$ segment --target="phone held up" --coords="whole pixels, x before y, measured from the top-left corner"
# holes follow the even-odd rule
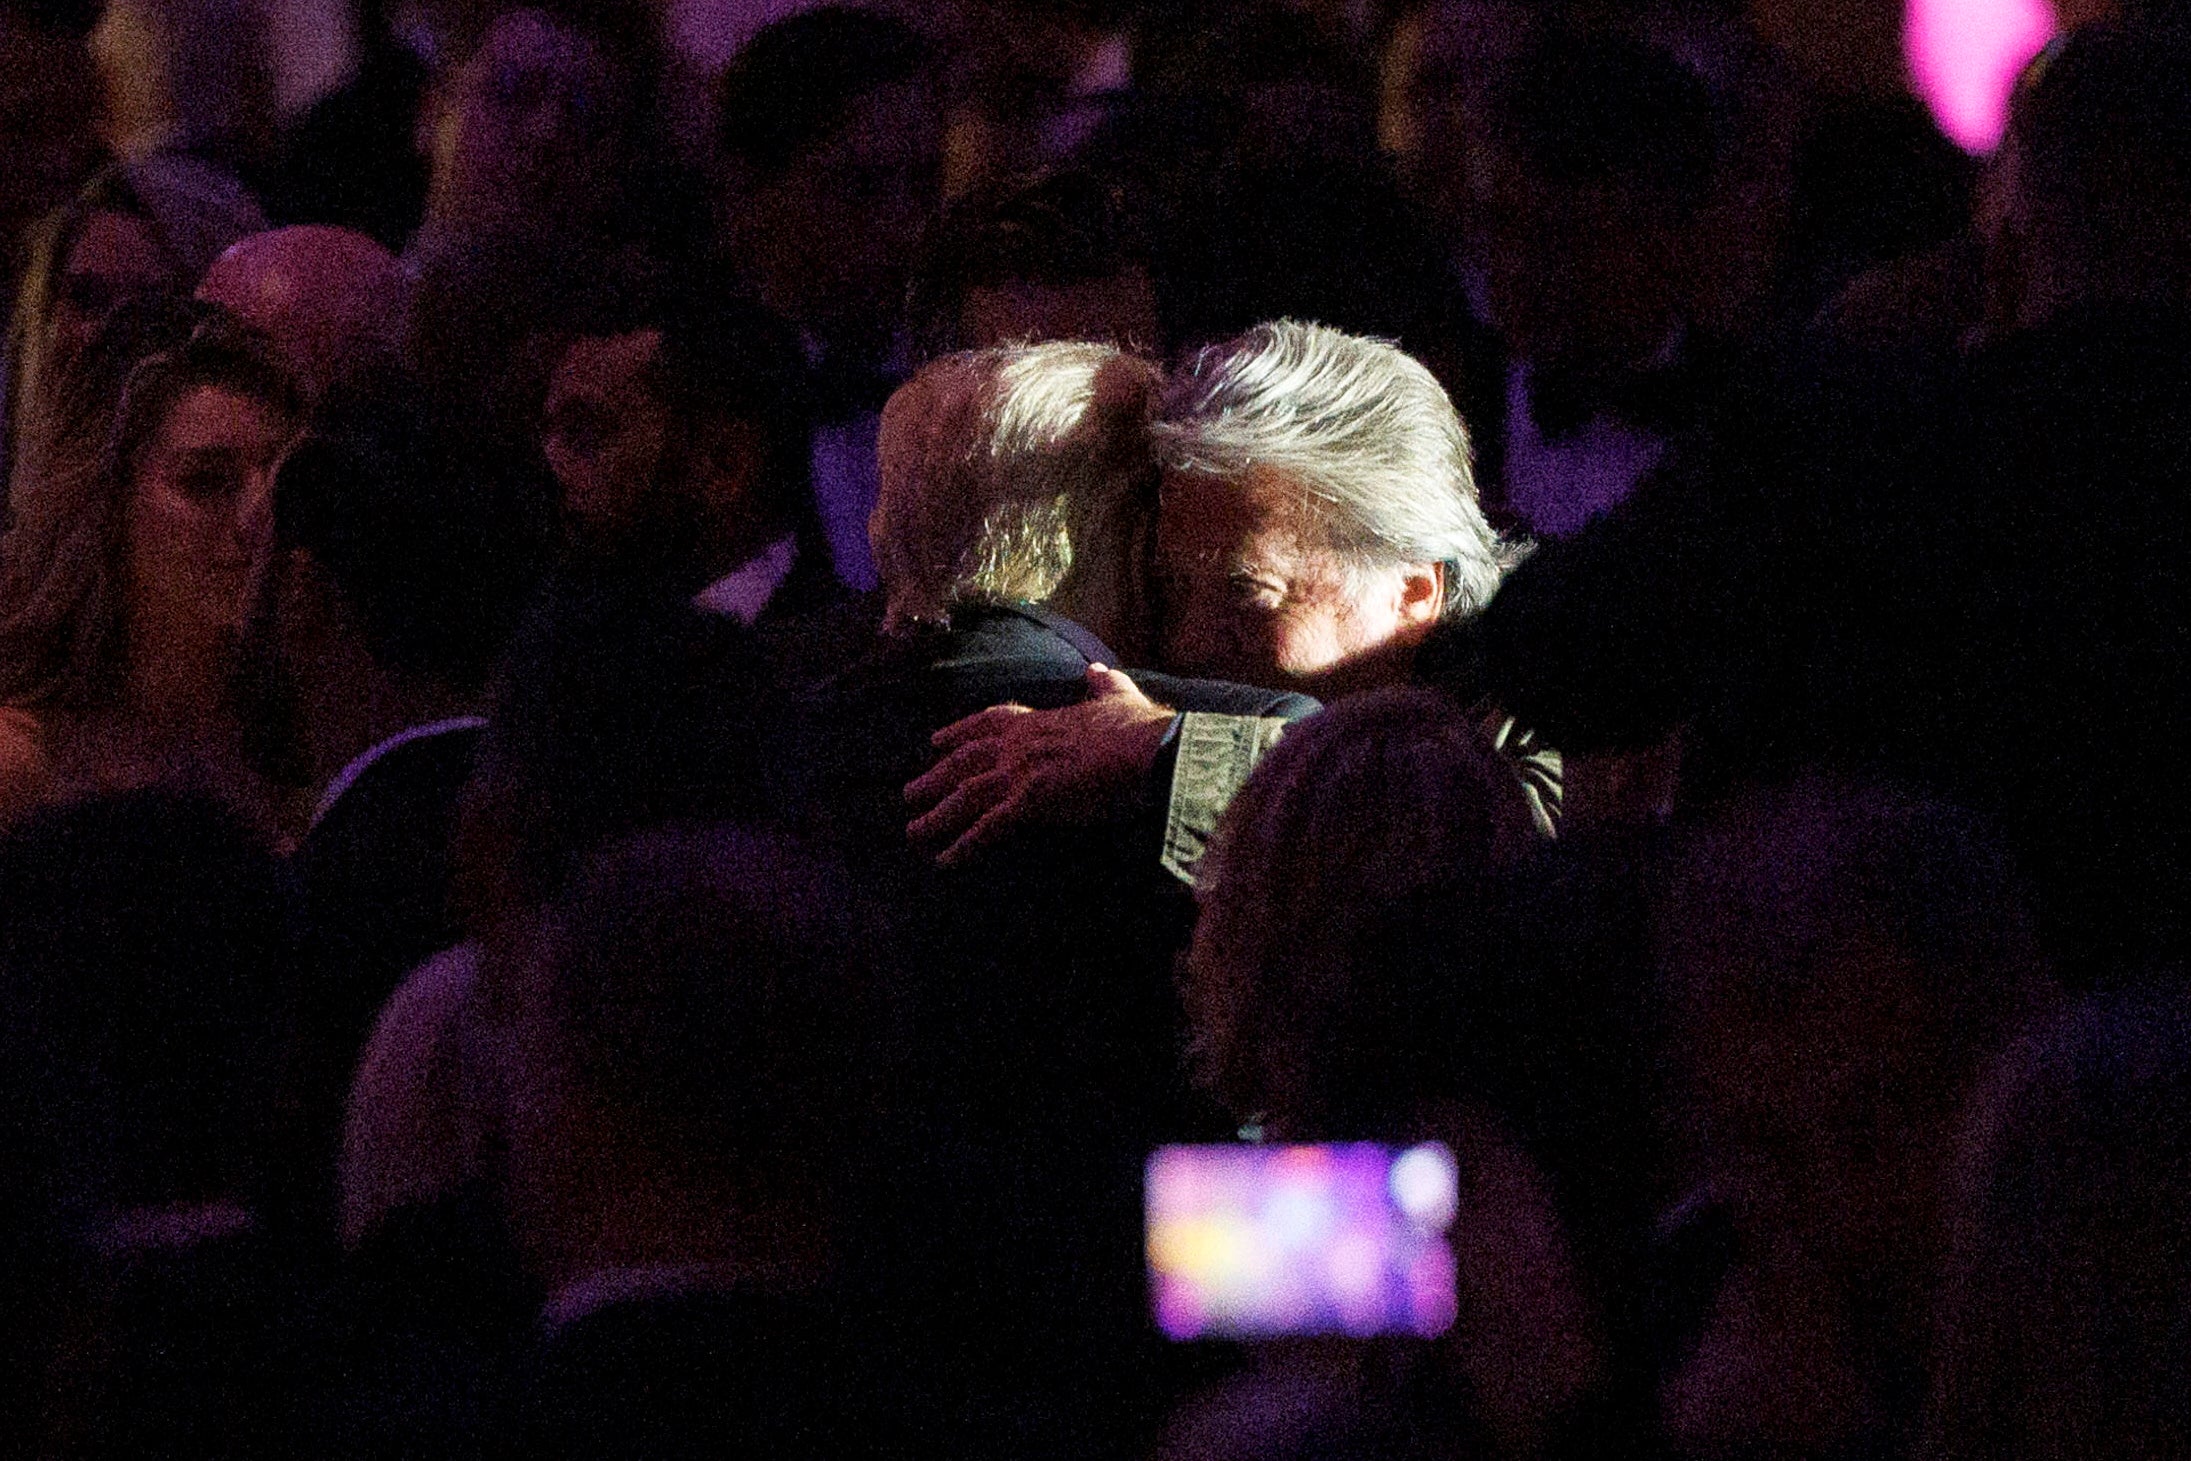
[[[1454,1261],[1445,1235],[1457,1207],[1457,1171],[1449,1149],[1435,1142],[1400,1149],[1366,1142],[1325,1145],[1201,1145],[1159,1147],[1146,1165],[1146,1237],[1153,1315],[1170,1339],[1262,1339],[1313,1334],[1437,1336],[1455,1320]]]

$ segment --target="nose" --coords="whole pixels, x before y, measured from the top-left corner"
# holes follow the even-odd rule
[[[273,489],[275,472],[269,467],[252,473],[245,489],[238,497],[234,524],[236,543],[242,557],[255,565],[271,553],[274,535]]]

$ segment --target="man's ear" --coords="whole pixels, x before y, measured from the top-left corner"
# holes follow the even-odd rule
[[[1444,564],[1433,562],[1402,567],[1399,585],[1399,611],[1402,624],[1425,631],[1440,618],[1444,609],[1446,586]]]

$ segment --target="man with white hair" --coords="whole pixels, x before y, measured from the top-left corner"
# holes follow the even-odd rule
[[[825,766],[842,740],[842,787],[829,797],[849,811],[889,809],[886,845],[899,847],[899,786],[933,757],[932,732],[988,705],[1047,708],[1077,704],[1090,694],[1144,697],[1115,667],[1137,660],[1151,645],[1149,562],[1157,536],[1158,466],[1146,427],[1164,383],[1155,366],[1112,347],[1076,341],[962,352],[932,362],[890,398],[881,422],[880,493],[869,527],[885,601],[884,643],[876,653],[838,678],[831,693],[837,702],[806,759]],[[1277,684],[1260,687],[1148,674],[1142,684],[1176,706],[1250,722],[1309,714],[1317,702]],[[1107,812],[1078,821],[1114,821]]]
[[[1466,430],[1444,390],[1425,367],[1389,343],[1289,320],[1266,324],[1198,353],[1160,394],[1149,425],[1161,477],[1153,598],[1158,662],[1167,670],[1330,697],[1407,679],[1417,650],[1438,623],[1480,611],[1519,554],[1490,528],[1477,503]],[[1157,772],[1167,747],[1177,745],[1163,860],[1187,877],[1218,814],[1281,728],[1244,717],[1178,713],[1128,685],[1105,684],[1088,702],[1039,715],[1002,705],[947,729],[938,739],[952,754],[907,789],[923,813],[909,828],[916,839],[960,856],[1025,822],[1044,820],[1070,802],[1145,794],[1121,769]],[[1486,712],[1486,731],[1517,763],[1542,831],[1550,833],[1559,795],[1560,760],[1499,714]]]
[[[1162,663],[1169,669],[1330,696],[1402,679],[1416,647],[1441,618],[1471,614],[1488,602],[1514,555],[1489,527],[1477,503],[1465,428],[1442,387],[1425,367],[1390,344],[1311,324],[1280,320],[1200,352],[1168,387],[1151,424],[1164,477],[1158,548]]]

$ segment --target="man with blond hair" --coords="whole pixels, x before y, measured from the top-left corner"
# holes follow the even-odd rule
[[[796,724],[791,760],[808,786],[807,821],[902,918],[904,1040],[925,1105],[918,1152],[891,1176],[924,1250],[899,1268],[954,1334],[977,1336],[933,1383],[973,1431],[951,1449],[980,1454],[1130,1454],[1147,1442],[1158,1357],[1140,1307],[1140,1167],[1153,1144],[1223,1134],[1196,1126],[1178,1055],[1179,1010],[1170,971],[1195,913],[1187,889],[1158,866],[1163,805],[1092,803],[1066,825],[1036,827],[941,869],[906,844],[902,785],[933,761],[936,730],[988,705],[1067,706],[1116,681],[1120,653],[1138,653],[1158,477],[1146,427],[1160,378],[1148,363],[1109,347],[1066,343],[973,351],[935,361],[892,397],[881,418],[880,493],[869,529],[887,606],[878,650],[828,684]],[[1262,720],[1297,717],[1317,708],[1306,696],[1158,676],[1149,683],[1170,704]]]

